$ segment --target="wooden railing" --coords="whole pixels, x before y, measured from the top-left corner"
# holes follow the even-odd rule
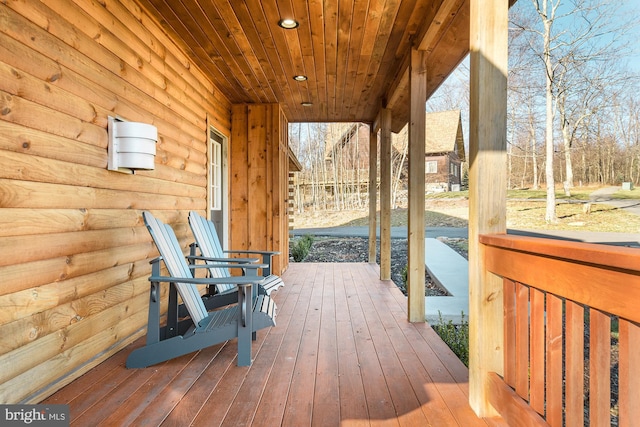
[[[504,279],[504,376],[490,373],[486,383],[490,402],[510,425],[593,426],[609,426],[612,422],[620,426],[640,426],[640,249],[505,235],[484,235],[479,238],[488,270]]]

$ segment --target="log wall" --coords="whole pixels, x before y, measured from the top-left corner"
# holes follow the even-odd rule
[[[143,334],[147,319],[149,260],[157,254],[141,219],[141,210],[148,210],[174,226],[185,251],[191,240],[187,224],[188,210],[205,211],[207,180],[207,117],[217,129],[230,136],[231,106],[212,82],[200,72],[133,0],[105,0],[7,1],[0,2],[0,278],[0,367],[0,403],[36,403]],[[159,129],[155,170],[129,174],[107,171],[107,117],[111,115],[153,124]],[[256,169],[254,179],[263,178],[261,169]]]

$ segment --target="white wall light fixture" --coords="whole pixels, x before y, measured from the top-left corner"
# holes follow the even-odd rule
[[[155,126],[148,124],[136,122],[130,122],[109,116],[108,121],[108,170],[116,171],[126,173],[135,173],[135,170],[152,170],[156,167],[154,161],[156,152],[157,130]]]

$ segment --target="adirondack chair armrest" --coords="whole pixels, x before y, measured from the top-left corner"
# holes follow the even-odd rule
[[[250,250],[224,250],[223,252],[232,254],[233,253],[242,253],[251,254],[270,255],[278,255],[281,253],[278,251],[270,251]]]
[[[262,261],[264,264],[268,264],[268,267],[265,269],[263,271],[265,277],[271,275],[272,271],[271,264],[272,266],[272,258],[274,255],[278,255],[281,253],[278,251],[271,251],[249,250],[225,250],[222,252],[232,254],[251,254],[262,255]]]
[[[236,269],[241,268],[243,276],[254,277],[263,277],[267,278],[268,274],[258,274],[258,269],[260,269],[264,272],[269,270],[269,265],[265,264],[220,264],[216,263],[214,264],[209,263],[205,264],[192,264],[188,266],[192,271],[199,268],[205,268],[210,269],[214,268],[223,269]],[[234,283],[223,282],[224,283],[232,284]]]
[[[222,278],[184,278],[165,276],[153,276],[148,277],[150,282],[186,283],[200,285],[206,285],[229,284],[240,286],[258,285],[265,281],[261,276],[234,276]]]
[[[267,264],[233,264],[211,263],[207,263],[205,264],[195,264],[190,266],[191,269],[200,268],[224,268],[231,269],[235,268],[236,269],[240,268],[244,270],[251,270],[255,272],[259,269],[265,269],[269,267]]]
[[[260,261],[260,258],[218,258],[212,257],[214,258],[208,257],[191,255],[186,257],[187,259],[192,260],[201,260],[209,262],[221,262],[229,264],[230,263],[256,263]]]

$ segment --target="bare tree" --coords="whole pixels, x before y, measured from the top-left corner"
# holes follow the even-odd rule
[[[635,18],[620,19],[621,2],[610,0],[530,0],[541,25],[531,26],[529,22],[514,21],[517,27],[534,35],[530,40],[531,49],[544,65],[545,87],[545,177],[547,189],[547,203],[545,215],[546,222],[556,222],[555,197],[554,154],[555,150],[554,135],[554,120],[559,107],[562,118],[561,127],[564,136],[565,187],[572,187],[573,171],[571,160],[572,129],[576,129],[586,114],[590,114],[588,107],[579,114],[568,114],[567,101],[573,94],[574,89],[580,91],[575,79],[583,74],[588,63],[605,59],[611,60],[621,54],[625,48],[624,38]]]

